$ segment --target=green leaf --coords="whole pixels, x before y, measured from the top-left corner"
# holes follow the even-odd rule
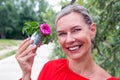
[[[23,34],[27,33],[27,35],[32,35],[36,30],[38,33],[39,29],[39,23],[34,21],[35,22],[25,22],[23,27],[22,32]]]

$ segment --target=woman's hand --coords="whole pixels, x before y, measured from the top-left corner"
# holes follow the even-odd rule
[[[17,60],[20,66],[23,73],[23,77],[22,75],[23,80],[30,80],[31,73],[32,67],[34,60],[34,58],[36,54],[37,46],[30,45],[33,43],[33,40],[30,40],[30,38],[28,38],[24,40],[19,47],[15,57],[16,57]]]

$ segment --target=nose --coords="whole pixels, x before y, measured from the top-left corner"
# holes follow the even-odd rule
[[[70,34],[72,33],[68,33],[66,39],[66,43],[71,43],[75,41],[75,38]]]

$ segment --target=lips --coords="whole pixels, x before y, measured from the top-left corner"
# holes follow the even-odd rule
[[[78,45],[66,48],[70,51],[74,51],[79,49],[82,45],[83,44],[79,45]]]

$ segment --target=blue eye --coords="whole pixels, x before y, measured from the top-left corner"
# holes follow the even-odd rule
[[[74,29],[73,32],[77,32],[81,31],[81,29]]]
[[[66,34],[64,33],[59,33],[58,36],[64,36]]]

